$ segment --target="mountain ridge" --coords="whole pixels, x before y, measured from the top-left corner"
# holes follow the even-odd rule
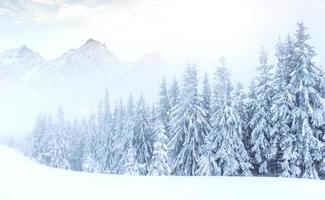
[[[105,79],[111,79],[115,77],[135,72],[142,74],[146,71],[165,71],[163,69],[171,63],[159,52],[144,55],[132,63],[127,64],[122,62],[114,53],[107,48],[106,44],[95,39],[89,38],[87,41],[77,48],[68,50],[58,57],[50,60],[46,60],[37,52],[24,45],[18,48],[6,50],[0,54],[0,73],[2,70],[2,75],[9,74],[12,79],[21,79],[24,81],[36,81],[39,79],[53,79],[57,80],[63,78],[87,78],[92,79],[96,78]],[[22,69],[26,62],[29,62],[32,61],[24,71]],[[20,55],[29,55],[28,60],[19,60],[24,57]],[[6,63],[17,63],[17,66],[9,65]],[[17,73],[9,73],[10,70],[17,70]],[[15,74],[20,74],[20,77],[15,77]]]

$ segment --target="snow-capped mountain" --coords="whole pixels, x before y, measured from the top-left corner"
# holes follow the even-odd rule
[[[43,59],[41,55],[36,52],[33,51],[26,46],[25,45],[15,49],[11,49],[7,50],[0,54],[0,72],[2,75],[2,77],[6,77],[7,79],[18,80],[27,80],[33,77],[35,73],[37,73],[40,68],[41,65],[44,64],[45,60]]]
[[[72,49],[65,53],[61,56],[54,60],[49,62],[42,73],[54,74],[60,77],[64,77],[95,78],[108,78],[114,76],[122,71],[122,65],[118,58],[111,52],[110,52],[105,44],[95,40],[89,39],[86,43],[77,49]]]
[[[26,46],[8,50],[0,54],[0,75],[1,79],[6,79],[24,81],[31,81],[36,82],[40,80],[72,80],[79,79],[98,80],[98,79],[111,81],[113,80],[122,79],[130,82],[139,80],[144,81],[160,80],[161,76],[170,73],[170,72],[175,73],[175,69],[163,55],[157,52],[146,55],[141,58],[134,63],[128,64],[123,63],[109,50],[105,44],[90,38],[86,43],[76,49],[71,49],[56,59],[49,61],[45,61],[39,53],[33,51]]]

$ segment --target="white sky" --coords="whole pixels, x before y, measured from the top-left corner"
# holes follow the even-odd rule
[[[257,64],[258,51],[263,44],[268,50],[270,55],[274,55],[274,47],[280,35],[285,36],[289,33],[294,33],[296,22],[303,20],[307,26],[313,38],[312,42],[319,54],[325,55],[325,42],[323,35],[325,28],[325,13],[324,0],[234,0],[81,0],[0,0],[0,51],[25,44],[35,50],[48,59],[53,59],[71,48],[76,48],[81,45],[90,37],[106,43],[109,49],[125,62],[133,61],[145,54],[155,51],[159,51],[173,62],[184,63],[190,60],[203,68],[209,68],[217,64],[220,56],[225,56],[235,76],[242,80],[242,70],[252,75]],[[325,64],[325,56],[322,60],[319,56],[319,64]]]

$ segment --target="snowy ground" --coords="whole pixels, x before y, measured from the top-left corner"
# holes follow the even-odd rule
[[[325,181],[306,180],[300,179],[268,178],[221,177],[135,177],[112,175],[90,174],[50,168],[37,164],[24,156],[20,153],[8,147],[0,145],[0,200],[89,200],[116,199],[120,200],[127,199],[139,199],[144,200],[149,199],[180,200],[184,199],[189,200],[195,199],[200,200],[210,199],[227,200],[241,199],[246,200],[291,199],[298,200],[302,199],[325,200]]]

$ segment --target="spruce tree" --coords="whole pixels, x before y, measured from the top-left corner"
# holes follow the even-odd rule
[[[313,60],[314,56],[316,55],[312,46],[307,41],[311,38],[306,32],[306,27],[301,23],[297,23],[297,31],[295,36],[294,49],[294,64],[295,66],[290,76],[289,88],[295,99],[295,104],[292,113],[293,117],[292,130],[297,137],[298,147],[298,155],[302,170],[302,177],[307,178],[319,178],[317,167],[319,162],[321,161],[324,148],[323,142],[319,140],[316,135],[318,129],[324,125],[324,117],[323,119],[324,110],[323,99],[320,94],[321,92],[318,87],[320,82],[321,72],[315,64]]]
[[[215,76],[215,84],[213,98],[213,102],[212,129],[209,135],[208,139],[211,144],[211,148],[215,155],[217,165],[221,170],[221,175],[251,175],[251,165],[249,162],[249,157],[242,140],[243,138],[241,130],[241,120],[233,105],[231,91],[232,91],[232,87],[230,83],[230,73],[225,65],[225,62],[222,58],[221,63],[221,67],[218,67]]]
[[[103,107],[100,107],[101,113],[98,114],[98,125],[99,137],[98,135],[99,143],[99,150],[98,155],[101,161],[102,171],[102,172],[106,173],[110,173],[111,172],[114,160],[113,159],[113,141],[112,120],[112,116],[110,107],[109,94],[108,90],[106,90],[106,91],[103,103]]]
[[[168,144],[171,158],[171,172],[173,175],[192,176],[194,175],[198,168],[198,160],[200,156],[200,149],[204,143],[204,139],[209,131],[210,127],[209,122],[206,121],[207,116],[207,112],[203,105],[203,100],[198,93],[197,84],[198,84],[196,67],[192,66],[188,66],[184,74],[183,85],[181,92],[180,102],[172,109],[170,125],[171,129],[171,138]]]
[[[209,80],[208,75],[206,72],[204,77],[203,84],[203,88],[202,95],[203,101],[203,105],[207,111],[207,121],[209,121],[210,123],[211,111],[211,94],[212,96],[211,91],[210,84]]]
[[[166,81],[164,77],[162,80],[162,82],[160,88],[160,92],[159,109],[159,117],[162,121],[163,125],[164,124],[166,132],[168,129],[169,118],[170,112],[170,105],[169,98],[168,94]]]
[[[290,92],[289,87],[290,75],[294,67],[294,50],[293,41],[289,35],[284,43],[281,40],[278,42],[276,56],[278,60],[274,79],[275,87],[275,91],[274,100],[271,108],[272,116],[272,123],[273,125],[271,133],[271,153],[273,170],[270,172],[274,175],[277,175],[285,177],[299,177],[301,172],[299,164],[296,139],[296,136],[292,130],[292,110],[294,106],[294,95]]]
[[[131,134],[125,132],[125,128],[127,119],[125,108],[124,108],[122,100],[116,102],[112,117],[112,150],[111,150],[113,158],[113,163],[111,169],[111,173],[118,174],[123,173],[127,149],[128,149],[127,143],[131,140],[130,135]]]
[[[68,126],[69,127],[68,144],[70,147],[70,157],[69,162],[71,166],[71,169],[77,171],[81,171],[82,169],[83,146],[83,133],[81,129],[81,125],[79,124],[77,120],[75,120],[72,126],[70,123]]]
[[[148,173],[148,175],[165,176],[170,174],[169,164],[167,158],[167,139],[165,127],[163,123],[159,120],[156,120],[155,132],[155,137],[154,148],[150,167]]]
[[[134,133],[135,119],[135,115],[133,97],[131,94],[128,99],[127,107],[126,110],[123,106],[122,101],[120,101],[119,106],[115,108],[114,121],[115,138],[114,141],[115,156],[116,158],[114,168],[114,173],[122,174],[126,173],[126,167],[125,169],[126,164],[128,161],[128,155],[131,148],[133,148],[132,143]],[[134,149],[132,149],[132,153],[134,153]]]
[[[242,122],[241,124],[241,128],[243,137],[243,142],[246,150],[249,150],[251,146],[250,141],[251,130],[249,126],[249,121],[251,120],[252,116],[253,115],[249,113],[255,113],[250,110],[252,105],[250,105],[251,101],[248,94],[244,91],[244,87],[241,83],[237,83],[237,84],[234,91],[234,108],[239,115],[240,118]]]
[[[131,143],[130,145],[126,152],[127,152],[126,157],[126,161],[124,165],[125,171],[125,175],[140,175],[141,173],[141,169],[140,171],[139,166],[135,158],[134,148],[133,147]]]
[[[172,84],[168,92],[169,94],[169,98],[170,108],[172,108],[178,104],[180,100],[180,91],[176,77],[175,76]]]
[[[249,123],[251,130],[252,128],[251,137],[251,142],[252,144],[251,151],[254,155],[254,159],[256,163],[257,167],[257,173],[260,175],[268,175],[269,172],[268,167],[268,163],[270,159],[270,151],[271,147],[270,140],[270,133],[272,128],[271,113],[272,98],[274,94],[272,79],[272,66],[268,64],[268,60],[267,55],[263,47],[260,54],[260,64],[258,68],[259,75],[256,80],[256,84],[255,91],[256,99],[255,112],[251,119]]]
[[[218,166],[217,159],[213,146],[213,142],[211,141],[209,137],[207,137],[207,140],[205,146],[204,144],[201,150],[201,155],[198,161],[199,168],[198,169],[196,172],[196,175],[201,176],[217,176],[221,175],[221,168]]]
[[[45,115],[41,114],[39,114],[39,115],[34,126],[34,127],[30,140],[29,148],[27,154],[28,152],[28,155],[34,158],[40,162],[42,163],[44,160],[44,150],[46,146],[46,142],[48,130],[48,125],[47,120]]]
[[[82,170],[86,172],[89,172],[100,173],[102,170],[99,160],[97,156],[97,134],[96,115],[92,114],[89,118],[87,122],[84,121],[82,128],[82,129],[84,133],[84,143],[83,141],[84,147],[84,151],[82,161]]]
[[[48,165],[52,167],[59,168],[68,169],[72,168],[69,162],[70,158],[70,153],[71,153],[69,144],[68,139],[68,134],[69,134],[67,126],[64,115],[63,109],[60,107],[58,110],[57,117],[56,119],[51,126],[49,130],[49,136],[46,149],[46,153],[44,153],[48,155]]]
[[[152,154],[152,145],[150,139],[152,133],[149,126],[149,114],[143,97],[142,95],[139,99],[138,104],[136,110],[134,128],[133,133],[132,144],[134,148],[135,158],[137,163],[142,167],[141,172],[142,175],[146,175],[148,172],[148,167],[150,164],[150,162]]]

